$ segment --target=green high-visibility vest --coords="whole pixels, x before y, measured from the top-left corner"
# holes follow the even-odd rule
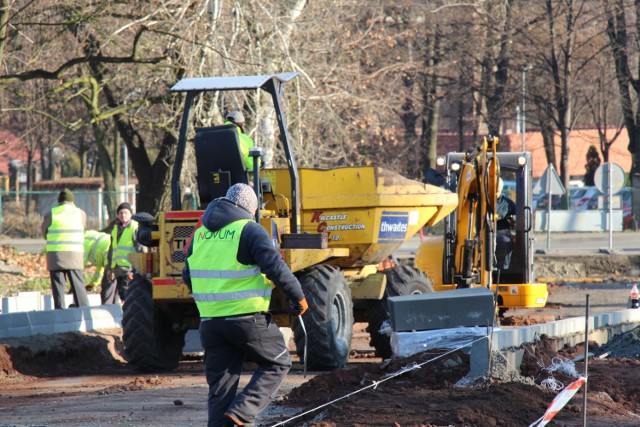
[[[253,158],[249,154],[250,149],[254,147],[254,141],[247,135],[241,130],[240,126],[236,125],[236,129],[238,133],[239,140],[239,144],[245,167],[248,171],[253,171]],[[231,121],[226,121],[224,125],[235,124]]]
[[[84,230],[82,211],[74,205],[66,203],[51,208],[51,217],[52,221],[47,230],[46,241],[46,252],[83,252]]]
[[[136,252],[134,241],[134,233],[138,227],[138,223],[132,219],[129,224],[124,229],[119,239],[117,238],[118,232],[118,226],[114,227],[111,233],[112,243],[112,253],[111,268],[115,268],[116,266],[127,267],[131,267],[132,265],[128,257],[132,253]]]
[[[188,257],[193,296],[201,317],[220,317],[259,312],[268,310],[270,301],[272,288],[261,273],[257,265],[245,265],[238,262],[237,257],[240,236],[245,225],[251,220],[246,219],[236,221],[214,232],[203,226],[199,227],[194,234],[192,255]]]
[[[96,230],[86,230],[84,237],[84,262],[85,268],[89,262],[96,267],[95,273],[89,282],[92,284],[98,284],[102,278],[106,266],[108,262],[108,252],[111,241],[111,236],[106,233],[100,232]]]

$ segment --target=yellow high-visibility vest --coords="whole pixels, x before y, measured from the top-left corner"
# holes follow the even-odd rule
[[[112,242],[112,253],[111,268],[115,268],[116,266],[127,267],[131,267],[132,265],[128,257],[129,254],[136,252],[134,241],[134,233],[138,227],[138,223],[132,219],[128,226],[124,228],[119,240],[117,239],[118,229],[116,225],[111,232]]]
[[[51,208],[52,220],[51,225],[47,228],[46,243],[46,252],[83,252],[84,230],[82,211],[74,205],[66,203]]]
[[[258,265],[245,265],[238,262],[237,257],[240,236],[245,225],[251,220],[246,219],[236,221],[214,232],[203,226],[199,227],[194,234],[192,255],[188,257],[193,296],[201,317],[220,317],[259,312],[268,310],[271,296],[272,287],[260,272]]]

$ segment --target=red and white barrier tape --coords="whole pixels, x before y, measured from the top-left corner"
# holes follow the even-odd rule
[[[565,387],[553,400],[542,417],[532,423],[529,427],[543,427],[561,410],[583,385],[587,379],[586,377],[582,377]]]

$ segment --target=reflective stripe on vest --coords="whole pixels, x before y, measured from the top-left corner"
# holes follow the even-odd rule
[[[193,252],[188,258],[189,268],[194,298],[201,317],[220,317],[264,311],[268,311],[272,288],[260,272],[259,268],[255,265],[245,265],[238,262],[237,257],[240,238],[243,228],[250,220],[246,219],[234,222],[213,233],[203,225],[195,231],[193,239]]]
[[[101,252],[105,251],[109,247],[110,241],[110,235],[105,233],[94,230],[89,230],[85,232],[84,239],[84,260],[85,266],[88,262],[96,265],[96,255]]]
[[[112,252],[111,268],[115,268],[116,266],[127,267],[131,267],[132,265],[128,257],[129,254],[136,252],[136,249],[134,243],[134,233],[138,227],[138,223],[131,219],[129,225],[123,229],[119,241],[117,237],[118,233],[118,226],[114,227],[111,234],[113,247]]]
[[[47,228],[46,243],[46,252],[83,252],[84,234],[82,211],[73,204],[66,203],[61,205],[56,206],[51,209],[51,225]]]

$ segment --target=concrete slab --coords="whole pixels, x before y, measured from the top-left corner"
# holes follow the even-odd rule
[[[20,292],[17,296],[11,297],[6,297],[2,298],[1,309],[1,314],[34,311],[45,311],[54,309],[53,298],[51,295],[42,295],[39,291],[33,292]],[[88,294],[89,306],[101,306],[101,299],[99,294]],[[65,304],[67,309],[73,302],[73,295],[67,294],[65,297]]]
[[[43,304],[41,292],[33,291],[31,292],[19,292],[16,298],[16,307],[19,307],[20,311],[35,311],[43,309]]]
[[[29,318],[28,313],[15,313],[11,314],[4,314],[0,315],[0,337],[19,337],[31,335],[32,331],[31,323]]]
[[[36,311],[12,313],[0,315],[0,338],[20,337],[38,334],[52,334],[73,331],[87,331],[101,329],[121,327],[122,309],[120,305],[110,305],[106,306],[71,308],[62,310]]]
[[[442,329],[454,328],[461,326],[484,326],[493,324],[494,314],[494,297],[492,292],[485,288],[469,288],[426,294],[415,294],[388,298],[390,313],[390,322],[393,330],[397,332],[417,330]]]

